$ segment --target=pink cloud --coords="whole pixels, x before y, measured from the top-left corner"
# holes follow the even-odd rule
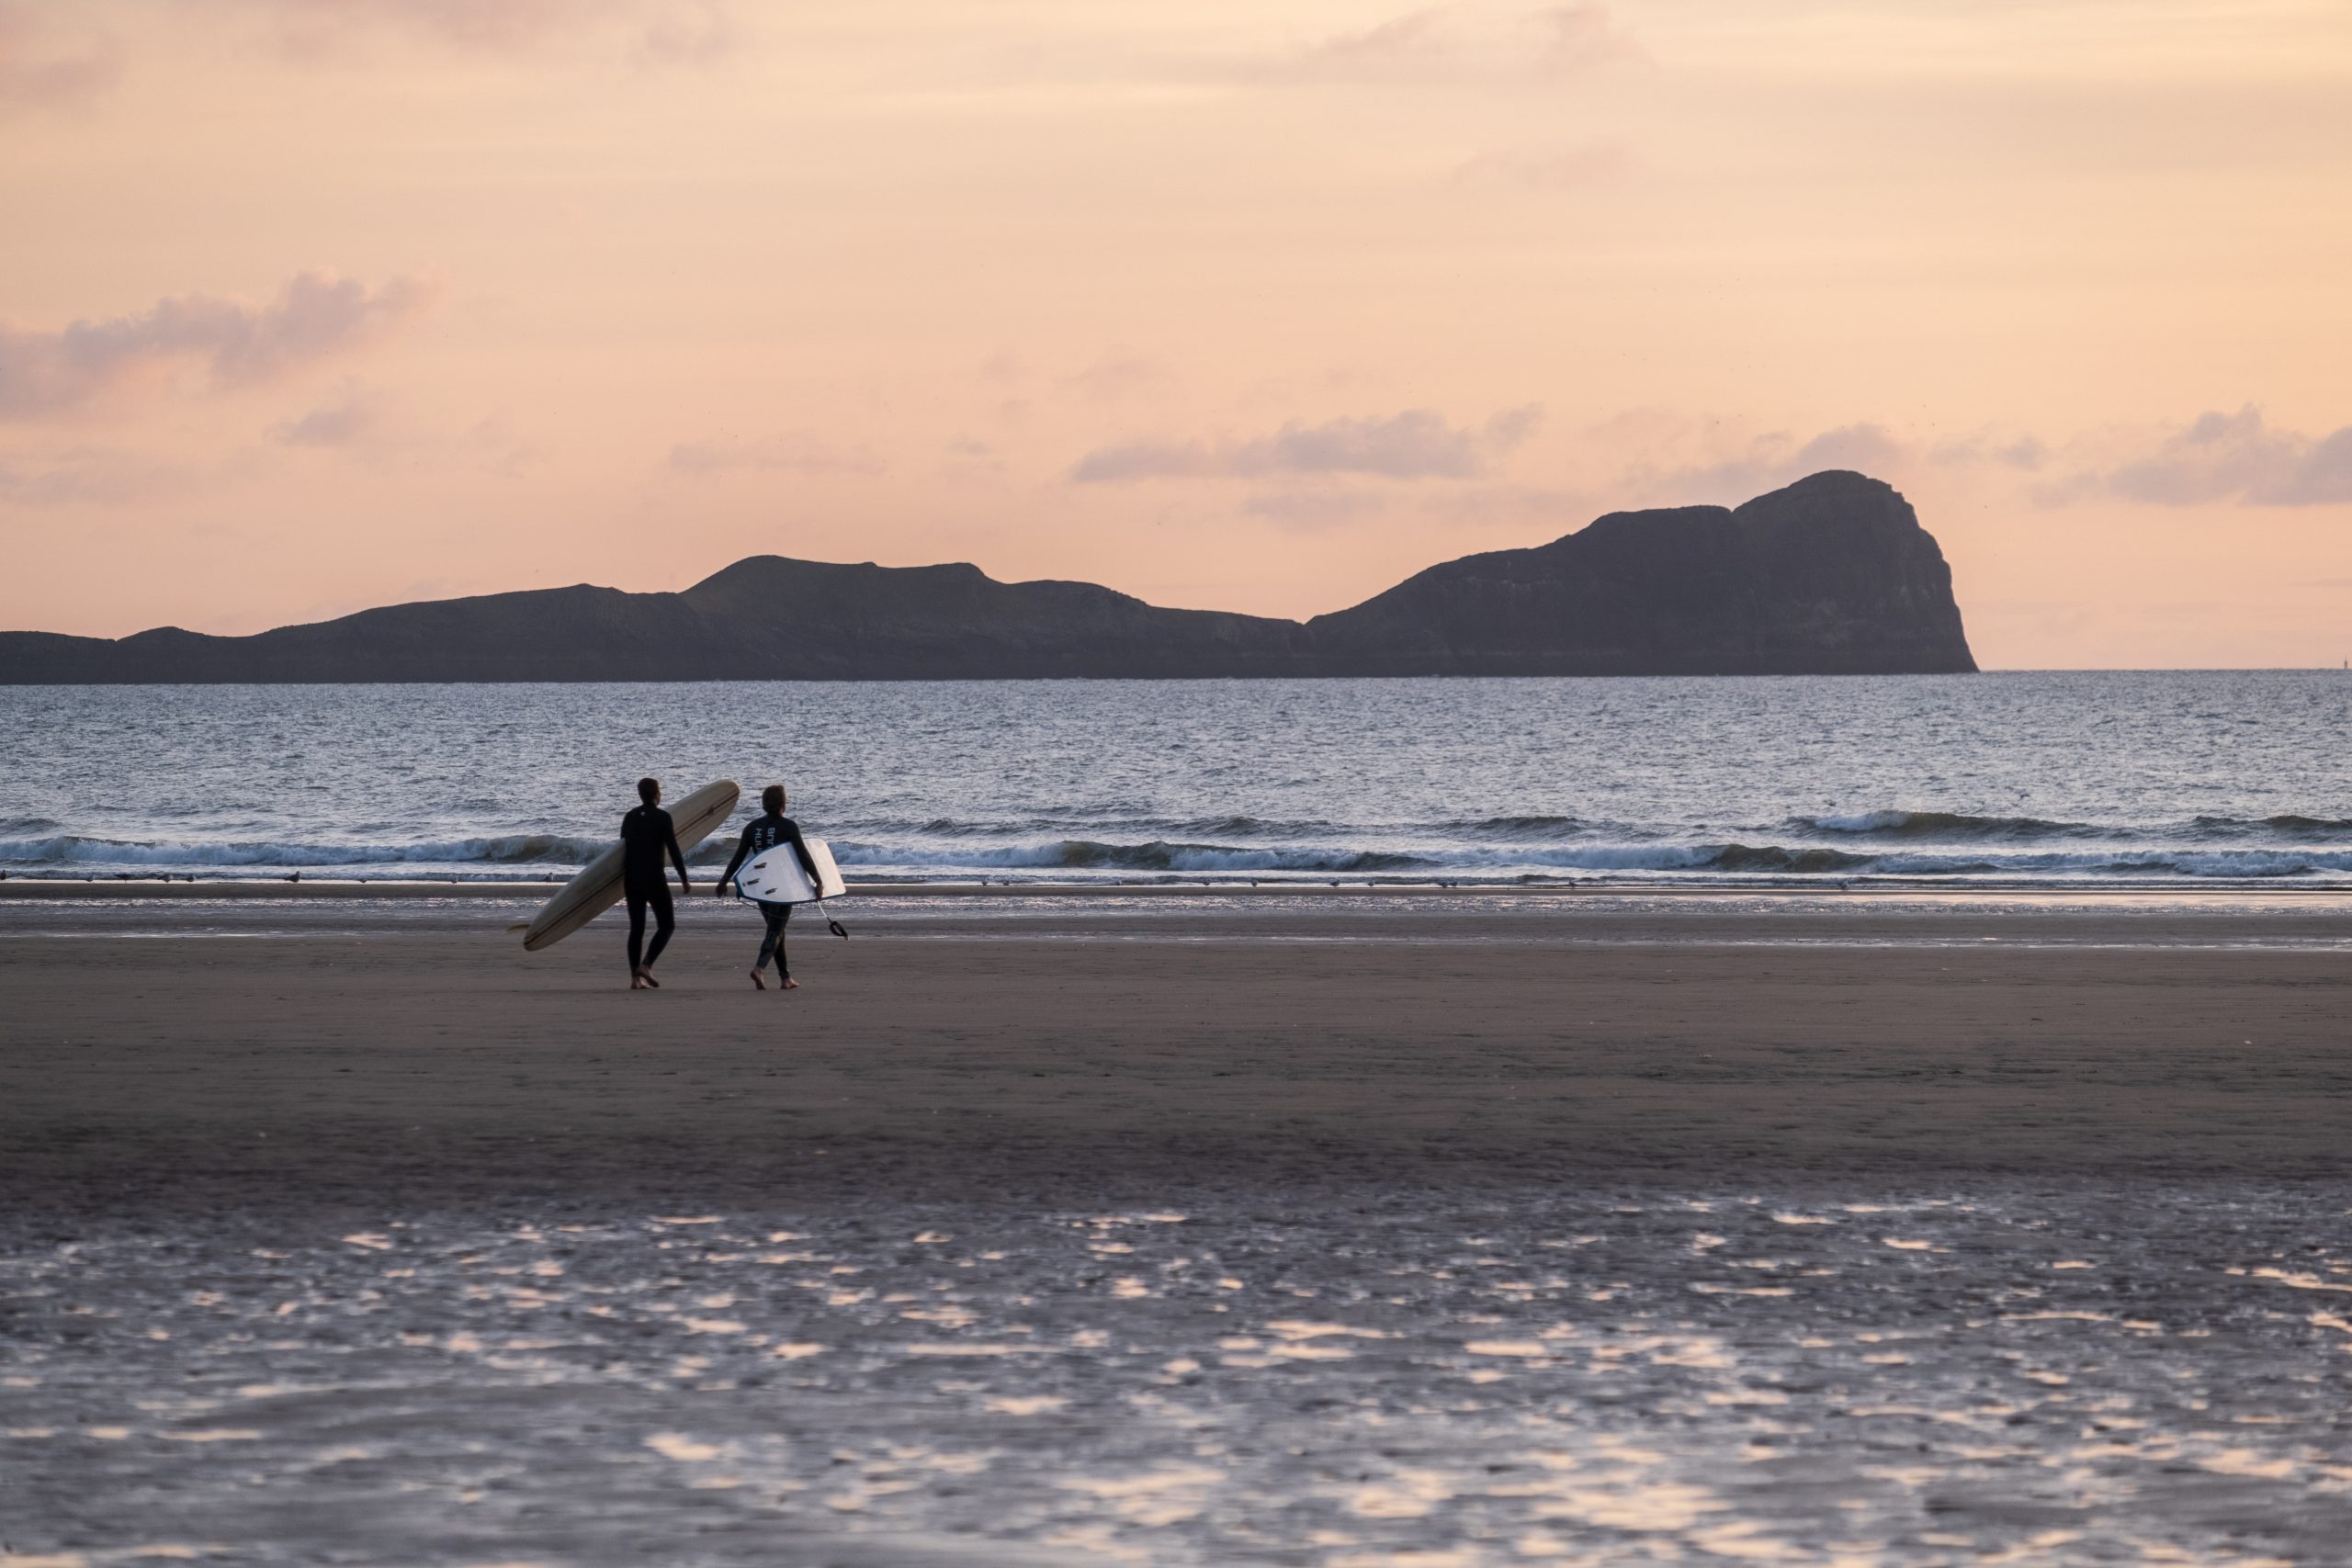
[[[428,284],[401,276],[377,287],[322,271],[306,271],[289,280],[272,302],[259,305],[208,295],[169,296],[136,315],[79,320],[51,332],[0,326],[0,419],[37,419],[70,412],[127,386],[175,367],[194,367],[215,389],[265,382],[297,367],[335,356],[420,312],[431,297]]]
[[[54,25],[57,17],[72,14],[61,6],[40,11],[30,6],[0,4],[0,112],[12,107],[67,107],[85,103],[114,85],[123,71],[123,49],[111,34],[91,29],[64,29]]]
[[[1363,30],[1333,37],[1247,73],[1263,79],[1309,82],[1428,84],[1555,80],[1610,64],[1646,59],[1645,51],[1620,26],[1607,5],[1588,3],[1549,6],[1521,13],[1505,22],[1478,16],[1468,7],[1449,6],[1416,10]]]
[[[733,51],[743,38],[730,8],[720,0],[249,0],[266,18],[285,51],[302,58],[329,58],[375,35],[401,36],[447,49],[487,53],[531,51],[583,38],[623,43],[634,59],[658,64],[708,62]]]
[[[666,460],[671,471],[695,479],[732,471],[791,472],[806,476],[874,476],[885,468],[878,457],[865,448],[839,448],[807,432],[792,432],[750,440],[706,440],[674,445]]]
[[[2152,450],[2110,468],[2102,477],[2104,489],[2130,499],[2160,505],[2189,505],[2226,501],[2274,507],[2352,503],[2352,424],[2318,437],[2272,425],[2249,403],[2232,415],[2211,411],[2159,441]]]
[[[1455,426],[1430,410],[1407,410],[1393,415],[1344,417],[1316,424],[1292,420],[1269,435],[1247,439],[1141,440],[1090,451],[1074,468],[1070,478],[1080,483],[1119,482],[1157,478],[1261,477],[1283,474],[1359,474],[1394,479],[1472,478],[1485,472],[1496,457],[1526,439],[1541,418],[1541,409],[1532,405],[1500,412],[1479,426]]]

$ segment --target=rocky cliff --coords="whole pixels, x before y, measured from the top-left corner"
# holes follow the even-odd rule
[[[1941,551],[1897,491],[1860,474],[1829,471],[1730,510],[1712,506],[1611,514],[1545,547],[1471,556],[1431,568],[1360,605],[1306,622],[1159,607],[1097,585],[1067,581],[997,582],[969,564],[899,569],[752,557],[679,593],[636,593],[583,586],[384,607],[324,623],[226,638],[166,627],[116,640],[0,632],[0,683],[605,681],[762,679],[933,679],[1316,675],[1951,672],[1974,670]]]
[[[1356,673],[1572,674],[1945,672],[1974,671],[1942,553],[1903,497],[1886,484],[1858,473],[1821,472],[1736,508],[1700,507],[1606,514],[1580,531],[1540,547],[1476,555],[1433,567],[1363,604],[1306,623],[1319,662]]]

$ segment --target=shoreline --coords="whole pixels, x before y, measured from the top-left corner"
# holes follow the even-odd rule
[[[2243,905],[2249,897],[2352,904],[2352,885],[2302,886],[2252,882],[2126,886],[2109,884],[2054,886],[2045,883],[1892,882],[1854,878],[1811,886],[1786,883],[1673,885],[1608,881],[1521,884],[1425,881],[1366,883],[1165,881],[1143,882],[926,882],[851,884],[841,898],[1343,898],[1386,897],[1518,900],[1535,898],[1785,899],[2064,902],[2121,905],[2156,901]],[[546,899],[570,879],[529,881],[387,879],[31,877],[0,875],[0,900],[227,899]]]

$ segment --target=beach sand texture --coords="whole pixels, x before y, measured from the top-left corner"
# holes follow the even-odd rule
[[[1751,1172],[2217,1173],[2342,1177],[2352,1165],[2352,954],[2323,945],[2352,925],[2335,909],[2267,914],[1715,908],[1428,908],[1397,905],[1009,918],[993,908],[922,919],[869,902],[847,944],[795,926],[800,992],[756,994],[743,975],[756,930],[740,908],[689,905],[657,996],[627,995],[613,921],[540,955],[523,954],[497,910],[443,909],[399,921],[351,905],[306,937],[239,937],[233,919],[203,939],[56,936],[12,942],[0,1034],[0,1173],[53,1201],[352,1195],[478,1199],[534,1192],[791,1194],[876,1181],[907,1195],[1191,1180],[1521,1179],[1654,1170],[1727,1180]],[[7,913],[49,927],[126,917],[50,906]],[[151,932],[216,918],[175,906],[129,916]]]
[[[797,936],[798,993],[754,993],[741,973],[756,926],[737,908],[688,905],[658,994],[629,994],[609,926],[527,958],[489,902],[133,903],[0,903],[8,952],[0,1051],[0,1561],[92,1567],[144,1552],[232,1562],[917,1564],[1850,1562],[2330,1563],[2352,1530],[2352,1073],[2346,919],[2333,908],[1994,910],[1847,901],[1316,901],[866,905],[850,943]]]

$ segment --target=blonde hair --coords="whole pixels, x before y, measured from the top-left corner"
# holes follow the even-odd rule
[[[763,792],[761,799],[763,809],[775,813],[781,813],[786,803],[786,793],[784,786],[779,784],[767,786]]]

